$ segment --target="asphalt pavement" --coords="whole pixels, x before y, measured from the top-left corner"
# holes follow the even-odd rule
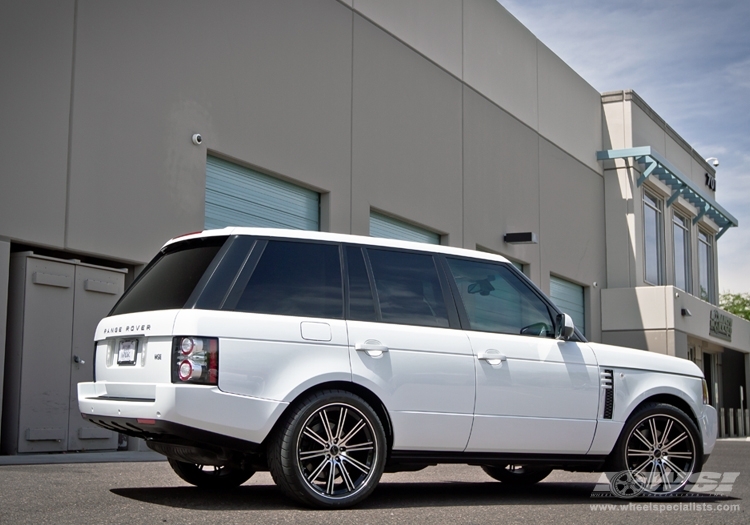
[[[491,479],[478,467],[459,465],[441,465],[413,473],[385,474],[373,495],[356,508],[339,511],[320,511],[303,508],[284,498],[267,473],[258,473],[240,488],[227,492],[202,491],[181,481],[164,461],[75,462],[63,464],[0,464],[0,524],[228,524],[379,524],[440,525],[504,523],[571,524],[582,525],[608,523],[750,524],[750,441],[719,441],[705,469],[704,493],[677,500],[622,500],[596,497],[600,475],[595,473],[571,473],[556,471],[536,486],[524,489],[508,487]],[[81,461],[82,456],[70,456],[69,461]]]

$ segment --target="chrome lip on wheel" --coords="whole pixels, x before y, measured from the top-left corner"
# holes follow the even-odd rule
[[[297,449],[297,463],[305,483],[313,490],[323,497],[336,499],[351,496],[366,486],[373,473],[373,467],[377,462],[379,452],[372,423],[356,408],[344,403],[335,403],[321,407],[308,417],[298,438]]]
[[[633,429],[628,437],[626,451],[626,459],[628,471],[639,486],[648,493],[673,493],[683,488],[688,482],[694,470],[696,461],[696,448],[692,435],[682,422],[672,416],[656,414],[645,418]]]

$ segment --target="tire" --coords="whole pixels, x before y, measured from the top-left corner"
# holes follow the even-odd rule
[[[520,486],[530,486],[539,482],[545,478],[552,472],[552,468],[537,466],[517,465],[491,466],[482,466],[482,468],[491,478],[509,485]]]
[[[201,465],[179,461],[168,457],[168,462],[174,471],[180,478],[189,483],[203,489],[208,489],[225,490],[235,488],[239,486],[249,479],[256,471],[229,467],[222,467]]]
[[[631,480],[637,490],[644,494],[670,494],[679,492],[685,488],[694,474],[699,473],[703,462],[702,442],[696,425],[683,411],[671,405],[663,403],[650,403],[640,408],[627,420],[613,453],[612,464],[617,472],[614,476]]]
[[[382,423],[373,409],[361,398],[349,392],[340,390],[325,390],[310,395],[296,405],[278,427],[268,447],[268,461],[270,471],[275,482],[287,496],[311,507],[330,509],[350,507],[368,497],[375,488],[383,472],[387,451],[386,438]]]

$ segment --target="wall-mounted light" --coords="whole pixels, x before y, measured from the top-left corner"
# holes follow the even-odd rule
[[[707,163],[711,164],[714,168],[718,167],[720,163],[719,164],[719,159],[715,157],[710,157],[705,159]]]
[[[692,314],[689,309],[685,308],[681,308],[681,315],[684,317],[691,317],[692,315]]]
[[[537,244],[538,240],[536,234],[532,232],[520,232],[518,233],[506,233],[503,238],[504,242],[510,244]]]

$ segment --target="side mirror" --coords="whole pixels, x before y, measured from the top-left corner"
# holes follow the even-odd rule
[[[566,341],[570,339],[574,333],[575,328],[574,323],[570,315],[564,313],[557,315],[555,323],[555,339]]]

